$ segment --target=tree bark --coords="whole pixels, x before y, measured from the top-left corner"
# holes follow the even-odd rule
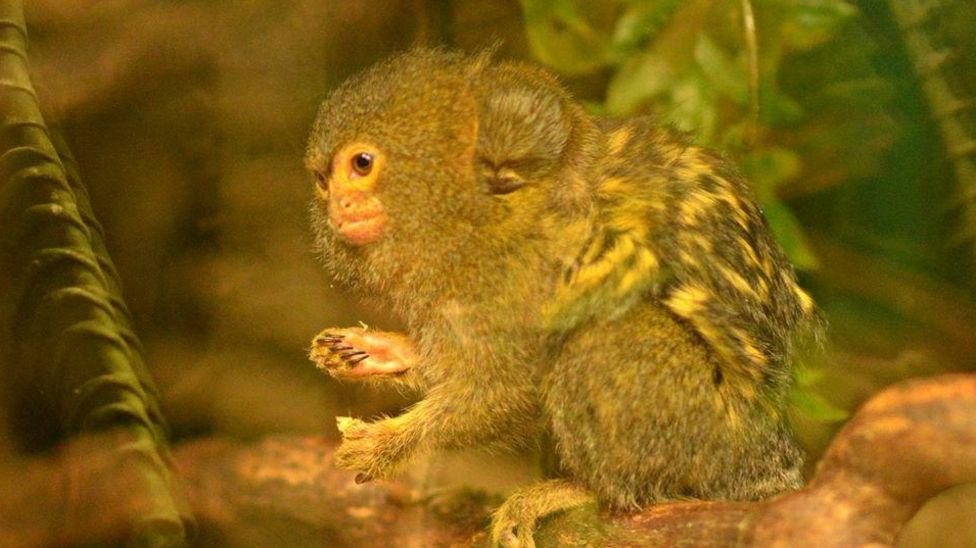
[[[891,544],[906,521],[929,499],[954,485],[976,481],[976,374],[955,374],[903,382],[882,392],[867,402],[835,437],[805,489],[767,501],[750,503],[716,502],[679,502],[656,505],[636,514],[610,516],[588,506],[547,520],[537,534],[539,545],[585,543],[626,546],[666,545],[847,546],[869,543]],[[484,529],[493,500],[482,493],[459,493],[454,497],[438,497],[434,503],[419,501],[397,483],[355,485],[352,474],[335,470],[331,464],[332,442],[317,438],[275,437],[249,446],[228,441],[206,440],[183,445],[176,452],[191,504],[203,526],[225,531],[251,527],[263,519],[283,519],[307,530],[307,539],[338,546],[479,544],[485,541]]]

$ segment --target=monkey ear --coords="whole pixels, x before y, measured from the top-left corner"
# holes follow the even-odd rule
[[[559,164],[571,133],[571,122],[564,95],[546,74],[527,67],[503,66],[485,70],[482,76],[486,91],[480,99],[476,159],[478,167],[493,193],[504,194],[516,190],[534,177],[543,175]]]

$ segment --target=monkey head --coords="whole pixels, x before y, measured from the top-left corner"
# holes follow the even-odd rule
[[[566,201],[565,181],[580,147],[582,126],[589,120],[549,74],[534,68],[507,63],[493,64],[488,54],[469,58],[460,54],[424,50],[410,52],[381,63],[346,81],[322,104],[307,148],[306,163],[317,182],[312,214],[321,247],[335,277],[350,285],[373,292],[401,283],[431,283],[459,268],[471,271],[503,268],[511,252],[523,249],[526,241],[545,239],[548,221]],[[461,279],[440,283],[465,283]]]

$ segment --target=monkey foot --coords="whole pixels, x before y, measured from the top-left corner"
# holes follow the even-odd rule
[[[364,328],[327,328],[313,339],[309,357],[317,366],[336,378],[347,379],[362,379],[382,377],[396,377],[404,374],[418,361],[412,344],[406,336],[395,333],[368,330]]]
[[[542,482],[522,488],[511,495],[494,513],[491,527],[492,545],[507,548],[535,548],[534,531],[537,520],[554,513],[567,510],[576,506],[594,502],[593,496],[586,490],[562,479],[555,479]]]

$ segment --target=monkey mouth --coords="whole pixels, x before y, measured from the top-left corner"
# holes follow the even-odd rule
[[[358,246],[363,245],[377,241],[382,235],[386,217],[385,213],[381,208],[371,210],[363,210],[352,212],[345,212],[330,216],[330,223],[337,235],[350,244]]]

